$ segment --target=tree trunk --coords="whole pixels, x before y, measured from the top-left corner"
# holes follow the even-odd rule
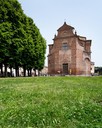
[[[32,76],[32,69],[30,69],[30,76]]]
[[[29,75],[29,69],[27,70],[28,72],[28,77]]]
[[[24,76],[25,78],[26,76],[26,70],[25,66],[23,66]]]
[[[38,69],[38,76],[40,76],[40,71]]]
[[[1,62],[0,66],[1,72],[0,76],[2,77],[3,75],[3,64]]]
[[[16,77],[20,76],[19,75],[19,67],[17,65],[15,71],[16,69]]]
[[[34,71],[34,76],[37,76],[36,72],[36,68]]]
[[[4,76],[7,77],[7,64],[4,64],[4,69],[5,67],[4,72]]]
[[[10,76],[12,77],[13,76],[12,67],[10,67]]]
[[[32,75],[32,69],[28,69],[28,76],[31,77]]]

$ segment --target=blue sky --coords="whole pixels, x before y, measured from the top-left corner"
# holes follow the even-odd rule
[[[91,59],[94,63],[95,61],[95,66],[102,66],[102,56],[101,58],[102,52],[102,29],[101,31],[102,25],[102,0],[17,0],[21,3],[22,9],[23,9],[25,14],[30,17],[34,20],[34,22],[40,30],[41,33],[44,38],[46,39],[47,43],[46,60],[45,65],[47,65],[48,43],[49,44],[53,43],[53,40],[52,40],[54,36],[57,32],[57,29],[63,25],[64,21],[66,21],[66,23],[72,26],[76,29],[78,35],[85,36],[88,38],[86,39],[91,39],[92,41],[92,43],[91,52],[92,50]]]

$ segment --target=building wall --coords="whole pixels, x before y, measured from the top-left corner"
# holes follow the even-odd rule
[[[53,40],[53,44],[49,45],[48,65],[48,72],[50,75],[59,74],[63,74],[65,73],[75,75],[90,75],[91,71],[91,51],[90,53],[91,42],[90,40],[86,40],[86,37],[82,37],[77,35],[73,30],[74,28],[70,26],[65,23],[63,23],[65,24],[58,29],[58,34],[56,35],[55,36]],[[64,71],[67,70],[69,71]]]

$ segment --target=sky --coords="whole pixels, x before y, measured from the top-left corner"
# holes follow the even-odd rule
[[[95,66],[102,66],[102,56],[101,58],[102,52],[102,9],[102,0],[17,0],[21,3],[22,9],[23,9],[25,14],[30,17],[34,20],[34,22],[39,29],[42,35],[45,39],[47,43],[46,55],[46,59],[45,63],[46,67],[48,65],[47,61],[48,49],[48,45],[53,43],[53,39],[55,34],[57,34],[57,29],[61,27],[65,21],[68,25],[69,25],[73,26],[77,32],[77,34],[81,36],[85,36],[87,39],[91,39],[92,41],[91,52],[91,61],[94,62],[95,62]]]

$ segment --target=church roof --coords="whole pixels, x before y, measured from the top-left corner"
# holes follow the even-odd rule
[[[64,24],[56,31],[61,31],[70,29],[74,29],[75,28],[71,26],[66,24],[66,22],[64,22]]]

